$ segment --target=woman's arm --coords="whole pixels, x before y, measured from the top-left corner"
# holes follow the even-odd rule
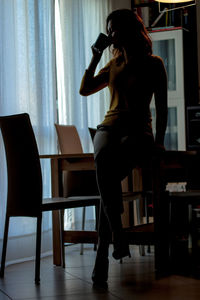
[[[95,71],[98,64],[101,58],[102,54],[103,53],[94,52],[96,51],[92,49],[93,51],[93,55],[90,63],[87,70],[85,72],[81,82],[80,91],[79,91],[82,96],[87,96],[97,92],[102,89],[108,85],[109,77],[109,64],[108,64],[101,70],[100,71],[97,76],[94,76]]]
[[[156,131],[155,142],[156,146],[160,148],[164,148],[164,141],[165,133],[167,125],[168,112],[167,101],[168,88],[167,87],[167,76],[163,61],[159,58],[156,70],[155,83],[155,90],[154,95],[155,99],[156,115]]]

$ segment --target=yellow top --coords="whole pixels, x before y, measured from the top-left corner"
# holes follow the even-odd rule
[[[162,59],[157,56],[151,55],[138,62],[134,61],[125,62],[122,56],[112,59],[95,77],[93,71],[86,70],[81,83],[80,91],[81,95],[87,96],[96,92],[107,86],[110,91],[110,106],[102,124],[108,126],[117,126],[126,128],[134,134],[137,133],[148,133],[152,134],[151,121],[150,104],[153,93],[162,94],[161,88],[166,80],[166,74]]]

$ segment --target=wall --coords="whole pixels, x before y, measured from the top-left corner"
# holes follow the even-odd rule
[[[114,11],[115,9],[126,8],[131,8],[131,0],[115,0],[114,3]]]
[[[198,83],[199,91],[199,105],[200,103],[200,17],[199,19],[200,13],[200,0],[196,0],[196,8],[197,24],[197,41],[198,57],[198,82],[199,84]]]

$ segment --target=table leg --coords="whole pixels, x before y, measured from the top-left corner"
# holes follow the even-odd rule
[[[53,263],[58,266],[61,266],[62,262],[61,251],[61,240],[60,226],[59,215],[59,211],[53,211],[52,214],[52,223],[53,229],[52,227],[53,235]],[[56,159],[52,159],[51,162],[52,182],[52,197],[59,197],[59,171],[58,160]]]
[[[153,191],[154,213],[154,229],[156,238],[155,247],[155,267],[158,272],[168,272],[170,268],[169,253],[169,202],[168,195],[165,191],[165,184],[163,181],[163,172],[161,164],[161,161],[158,157],[158,160],[155,160],[153,170],[153,188],[152,186]]]

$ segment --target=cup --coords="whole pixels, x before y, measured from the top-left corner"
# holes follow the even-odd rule
[[[103,50],[107,48],[110,44],[110,40],[108,36],[102,33],[100,33],[95,42],[92,46],[93,49],[99,53],[99,54],[103,52]]]

